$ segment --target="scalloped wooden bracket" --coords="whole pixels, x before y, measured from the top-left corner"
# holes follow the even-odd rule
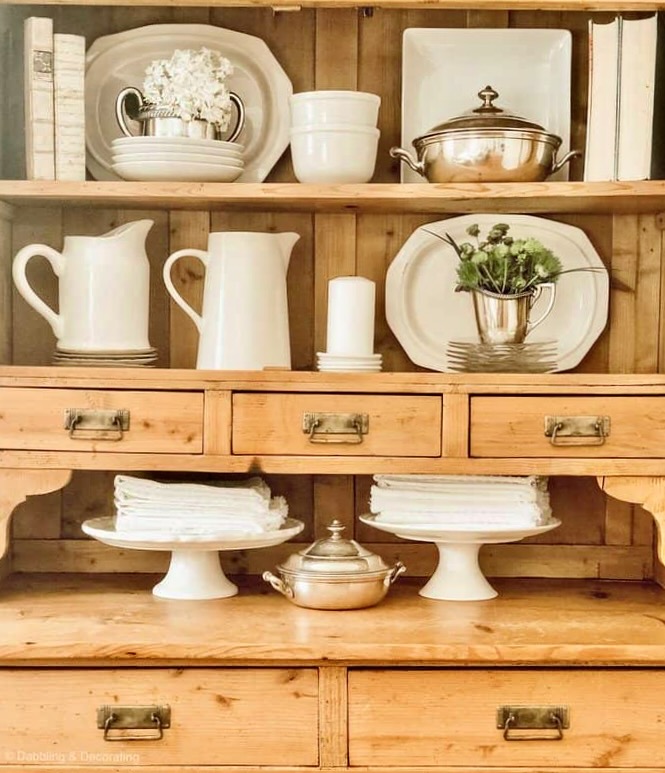
[[[0,469],[0,558],[6,554],[9,543],[11,515],[18,504],[26,500],[28,496],[43,494],[54,491],[63,487],[68,483],[71,477],[72,471],[68,469],[11,469]]]
[[[597,477],[599,487],[615,499],[641,505],[646,510],[653,516],[657,531],[657,557],[660,563],[665,566],[665,477],[641,476],[620,476],[616,477]]]

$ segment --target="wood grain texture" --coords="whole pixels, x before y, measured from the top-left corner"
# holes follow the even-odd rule
[[[12,697],[11,708],[0,720],[0,728],[5,739],[12,739],[16,759],[21,753],[59,763],[102,760],[113,751],[125,751],[126,763],[143,766],[158,764],[197,766],[228,763],[239,765],[284,764],[316,765],[318,759],[317,736],[318,687],[316,669],[152,669],[142,672],[132,669],[39,669],[3,669],[0,673],[0,689]],[[171,722],[159,742],[117,742],[111,747],[96,723],[98,707],[107,705],[113,707],[139,705],[168,705],[171,709]],[[113,729],[109,735],[117,739],[131,732]],[[279,706],[279,711],[257,711],[258,706]],[[224,743],[219,742],[220,727],[224,727]],[[145,731],[132,731],[136,734],[151,735]]]
[[[346,767],[348,763],[347,668],[331,666],[320,668],[319,673],[319,728],[320,736],[319,747],[320,751],[319,762],[320,766],[325,768]]]
[[[570,713],[570,728],[563,731],[564,742],[556,745],[556,764],[596,767],[602,764],[611,765],[642,766],[665,760],[659,740],[660,730],[658,693],[662,674],[649,671],[631,670],[614,671],[587,668],[578,670],[516,669],[508,671],[354,670],[349,673],[349,757],[351,765],[439,765],[443,754],[448,765],[477,765],[479,759],[491,760],[492,765],[513,765],[531,768],[545,767],[552,762],[552,743],[506,743],[501,726],[497,728],[496,713],[499,706],[568,706]],[[556,737],[555,731],[517,731],[511,732],[511,738],[539,735]],[[588,710],[594,705],[602,715],[600,733],[598,712]]]
[[[665,181],[615,182],[489,183],[403,184],[376,181],[371,183],[347,185],[319,185],[298,183],[291,177],[288,181],[239,184],[234,183],[130,182],[0,181],[0,201],[22,207],[53,207],[64,203],[69,207],[116,207],[141,209],[200,210],[204,207],[212,211],[274,211],[340,213],[344,212],[462,214],[481,211],[501,213],[550,214],[564,215],[572,210],[578,213],[622,214],[657,213],[662,210]]]
[[[185,603],[154,598],[149,591],[156,579],[148,576],[42,575],[12,575],[2,586],[0,661],[5,665],[51,663],[78,665],[93,661],[98,665],[250,665],[278,665],[411,664],[415,666],[437,665],[572,665],[580,663],[663,666],[665,662],[665,627],[662,622],[665,591],[653,583],[618,583],[594,580],[495,580],[500,596],[484,603],[444,602],[421,598],[417,592],[423,581],[400,578],[379,606],[349,612],[310,610],[295,606],[262,583],[240,580],[240,595],[228,599]],[[340,635],[340,627],[352,624],[352,635]]]

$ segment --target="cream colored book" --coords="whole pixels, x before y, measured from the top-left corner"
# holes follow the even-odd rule
[[[85,121],[84,98],[85,38],[79,35],[54,33],[54,104],[55,126],[55,178],[61,180],[85,180]]]
[[[40,17],[28,17],[24,23],[24,80],[26,175],[27,179],[39,179],[50,180],[55,179],[54,140],[53,23],[52,18]]]

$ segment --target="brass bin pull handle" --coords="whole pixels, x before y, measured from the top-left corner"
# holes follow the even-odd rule
[[[511,735],[511,730],[514,730],[517,723],[516,718],[514,714],[510,714],[505,722],[503,730],[503,738],[507,741],[526,741],[541,740],[556,741],[564,738],[562,721],[560,717],[553,713],[550,713],[549,718],[556,733],[551,735],[542,733],[532,734],[515,734]]]
[[[369,432],[369,418],[367,414],[353,414],[319,413],[308,412],[303,414],[302,431],[308,435],[308,442],[313,443],[342,444],[359,444],[363,442],[363,436]]]
[[[549,439],[552,446],[602,446],[610,434],[610,416],[545,416],[545,425],[544,433]]]
[[[508,705],[497,708],[496,727],[503,730],[503,738],[507,741],[558,741],[564,738],[564,729],[570,728],[570,714],[568,706],[562,705]]]
[[[130,413],[128,409],[114,409],[110,410],[94,409],[79,409],[71,408],[64,411],[64,428],[69,431],[69,437],[73,440],[96,440],[117,442],[123,439],[124,434],[129,428]]]
[[[164,729],[170,727],[170,706],[149,705],[145,706],[117,706],[106,705],[97,708],[97,727],[103,730],[103,740],[108,742],[141,741],[158,741],[164,737]],[[135,730],[146,730],[155,732],[138,733],[124,732]]]

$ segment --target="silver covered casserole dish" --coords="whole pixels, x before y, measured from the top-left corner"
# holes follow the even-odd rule
[[[391,156],[405,162],[410,168],[433,183],[458,182],[529,182],[542,181],[559,170],[574,156],[580,155],[580,151],[570,151],[557,161],[557,153],[562,141],[560,137],[545,130],[542,126],[507,112],[493,103],[500,96],[490,85],[477,94],[483,102],[481,106],[438,125],[412,142],[416,155],[415,160],[409,151],[396,146],[390,149]]]
[[[399,560],[391,567],[378,555],[371,552],[353,540],[343,538],[342,533],[345,527],[335,519],[328,528],[332,535],[318,540],[305,549],[289,556],[283,563],[277,566],[277,575],[267,571],[262,574],[264,580],[294,603],[303,607],[332,610],[356,609],[375,605],[384,598],[391,584],[407,569]]]

